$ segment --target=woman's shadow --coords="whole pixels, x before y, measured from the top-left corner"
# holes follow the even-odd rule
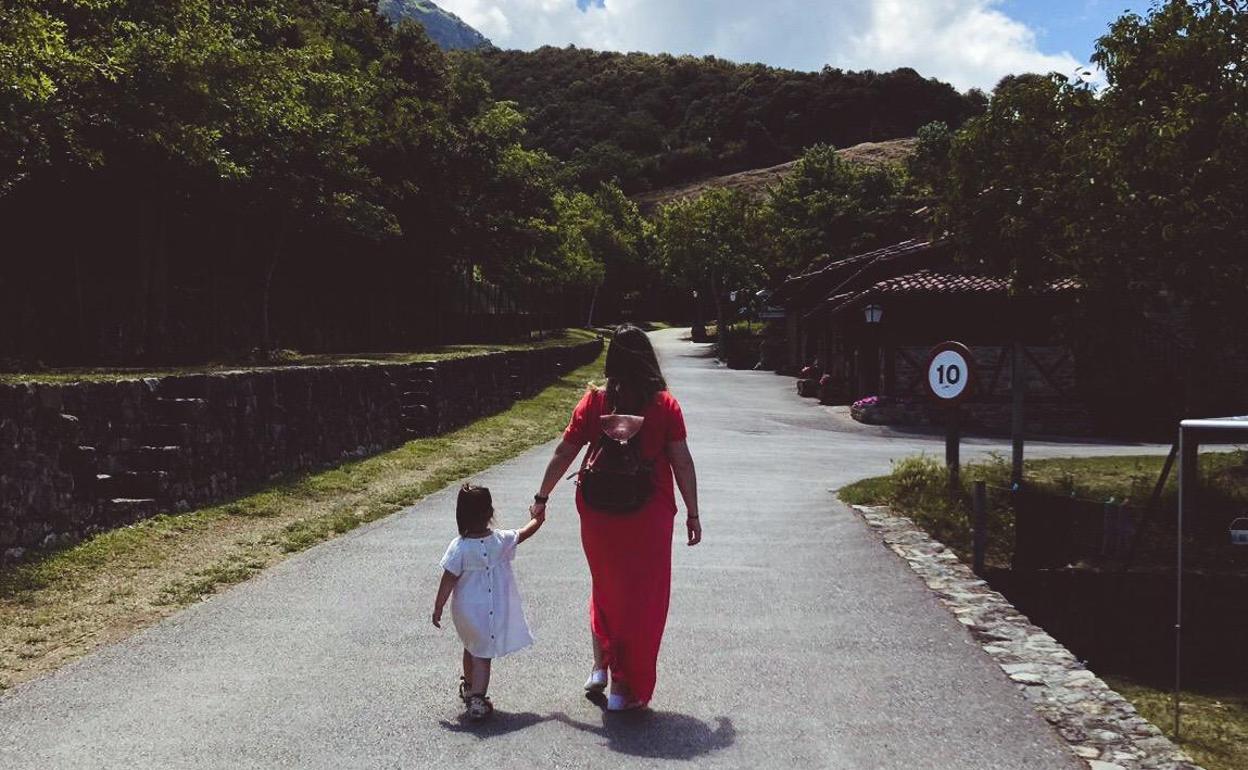
[[[717,718],[715,727],[690,716],[675,713],[645,709],[625,712],[603,712],[601,726],[578,721],[562,713],[552,713],[549,719],[606,739],[606,746],[613,751],[639,757],[679,760],[690,760],[727,748],[735,742],[736,731],[730,719],[723,717]]]

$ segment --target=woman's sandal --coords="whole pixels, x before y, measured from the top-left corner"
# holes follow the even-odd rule
[[[494,709],[488,697],[478,694],[467,695],[466,703],[468,716],[474,720],[480,720],[484,719],[493,713]]]

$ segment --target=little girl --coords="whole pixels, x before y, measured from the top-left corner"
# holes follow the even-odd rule
[[[458,494],[456,516],[459,536],[452,541],[440,563],[444,570],[435,601],[432,618],[433,626],[440,628],[443,609],[448,597],[453,596],[451,609],[454,625],[464,645],[463,670],[458,695],[465,702],[469,717],[482,720],[494,710],[486,694],[489,685],[491,660],[528,647],[533,641],[521,604],[512,569],[516,546],[536,533],[545,520],[544,512],[538,513],[520,530],[492,530],[494,510],[489,488],[465,484]]]

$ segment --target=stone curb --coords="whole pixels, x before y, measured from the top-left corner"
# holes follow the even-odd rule
[[[977,577],[948,547],[933,539],[910,519],[892,514],[885,506],[851,506],[897,555],[903,558],[981,645],[984,650],[1019,687],[1025,698],[1092,770],[1202,770],[1155,726],[1139,715],[1133,706],[1085,667],[1059,642],[1024,616],[1000,594]]]

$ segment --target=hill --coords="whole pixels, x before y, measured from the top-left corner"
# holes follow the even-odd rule
[[[378,6],[381,13],[392,22],[396,24],[401,20],[408,19],[418,22],[423,26],[431,39],[444,50],[459,50],[489,48],[493,45],[485,36],[453,14],[442,9],[428,0],[380,0]]]
[[[643,211],[647,212],[661,205],[684,199],[695,198],[712,188],[725,188],[741,190],[754,197],[761,197],[769,189],[791,173],[796,161],[790,161],[783,164],[718,176],[638,194],[632,197]],[[875,143],[864,143],[837,151],[842,157],[855,162],[871,164],[890,164],[901,163],[913,153],[917,143],[917,139],[907,138]]]
[[[615,178],[629,194],[664,188],[702,178],[776,165],[796,158],[805,148],[820,142],[842,147],[914,136],[922,125],[940,120],[955,128],[984,109],[985,97],[976,91],[962,95],[947,83],[925,78],[907,67],[890,72],[851,72],[829,68],[816,72],[801,72],[703,57],[604,52],[583,49],[544,47],[531,52],[490,50],[472,54],[497,98],[518,102],[530,116],[529,142],[568,163],[571,181],[584,186]]]

